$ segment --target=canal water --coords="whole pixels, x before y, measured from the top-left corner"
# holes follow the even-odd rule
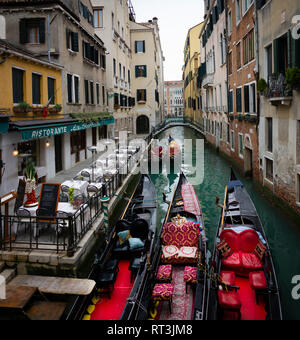
[[[277,210],[263,197],[256,191],[252,181],[246,179],[240,176],[237,176],[244,184],[250,195],[257,209],[259,215],[264,226],[265,230],[273,256],[282,302],[283,316],[285,320],[300,320],[300,300],[293,299],[292,294],[292,289],[296,286],[292,284],[292,278],[297,275],[300,275],[300,226],[295,224],[284,216],[283,213]],[[215,237],[220,215],[220,209],[215,205],[216,196],[220,197],[221,204],[224,199],[224,190],[230,175],[230,164],[216,153],[206,142],[204,148],[204,178],[201,184],[194,186],[202,207],[205,223],[206,232],[210,254],[213,252]],[[155,184],[159,201],[159,219],[161,225],[167,211],[167,204],[163,203],[162,194],[165,193],[170,201],[179,176],[179,174],[163,172],[159,174],[151,175],[152,179]],[[162,133],[157,139],[167,139],[170,133],[182,147],[184,144],[184,140],[191,140],[202,139],[203,137],[193,130],[185,127],[176,127]],[[184,151],[192,154],[194,163],[196,162],[196,146],[194,141],[193,147]],[[300,288],[298,292],[300,295]]]

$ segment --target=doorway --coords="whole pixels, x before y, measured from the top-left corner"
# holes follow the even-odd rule
[[[248,177],[253,177],[253,153],[251,149],[247,148],[245,148],[244,151],[244,166],[245,176]]]
[[[62,153],[62,147],[63,143],[62,139],[62,135],[56,135],[55,138],[55,167],[56,173],[57,173],[63,170]]]

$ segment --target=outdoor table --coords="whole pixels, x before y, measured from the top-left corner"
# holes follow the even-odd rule
[[[87,188],[89,184],[89,182],[87,181],[81,181],[71,180],[67,180],[60,185],[65,186],[66,186],[70,188],[74,188],[74,197],[78,195],[83,194],[86,198],[87,194]]]
[[[80,210],[75,209],[69,202],[59,202],[58,205],[57,211],[65,212],[66,213],[71,217],[75,217],[76,224],[76,228],[77,232],[80,232],[81,224],[79,216],[80,216]],[[38,206],[28,208],[23,206],[19,209],[25,209],[29,211],[32,217],[36,217],[36,212],[38,208]],[[84,221],[87,222],[90,218],[90,211],[87,207],[89,206],[86,204],[84,204]],[[35,222],[35,220],[32,221],[33,225],[33,236],[36,237],[36,232],[37,226]],[[17,224],[14,228],[16,233]],[[53,224],[56,225],[56,223]]]
[[[100,168],[101,167],[97,167],[93,169],[91,168],[86,168],[80,171],[77,175],[77,176],[81,176],[81,174],[83,171],[89,173],[90,175],[91,181],[93,181],[93,178],[92,177],[94,172],[94,180],[99,177],[102,177],[103,176],[103,172],[102,167]]]

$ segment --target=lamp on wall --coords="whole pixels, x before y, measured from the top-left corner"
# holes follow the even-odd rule
[[[49,140],[47,140],[45,144],[46,148],[49,148],[51,144]]]
[[[19,155],[19,152],[15,144],[13,144],[14,149],[12,153],[13,156],[16,157]]]

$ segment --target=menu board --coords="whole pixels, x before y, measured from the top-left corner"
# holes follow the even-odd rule
[[[17,197],[15,202],[14,211],[16,212],[23,204],[25,195],[26,181],[21,179],[20,178],[17,193]]]
[[[56,216],[59,199],[60,191],[60,184],[45,183],[43,184],[42,185],[41,192],[39,202],[39,209],[44,209],[48,212],[45,215],[45,217],[53,217],[53,219],[45,221],[46,222],[53,222],[53,224],[56,220],[55,218]]]

